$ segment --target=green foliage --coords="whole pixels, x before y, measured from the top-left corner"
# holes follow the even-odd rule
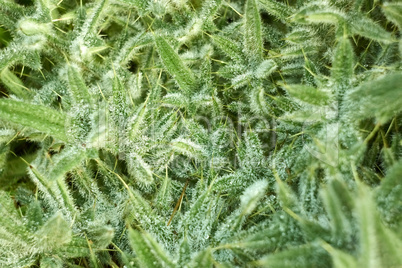
[[[402,242],[402,184],[402,133],[401,4],[397,1],[355,1],[214,0],[198,1],[165,0],[27,1],[0,0],[0,199],[0,267],[324,267],[400,267]]]
[[[390,120],[390,119],[401,111],[402,104],[400,100],[402,93],[402,87],[400,83],[402,77],[402,73],[396,72],[398,73],[391,73],[369,82],[364,83],[354,90],[349,92],[348,101],[349,109],[350,113],[354,113],[355,118],[376,118],[379,123],[384,123]]]
[[[155,39],[155,43],[162,61],[163,61],[165,67],[168,71],[173,77],[181,88],[185,91],[190,91],[194,85],[195,79],[193,75],[190,70],[184,64],[181,59],[170,46],[163,37],[157,36]]]
[[[142,267],[174,267],[174,263],[172,262],[164,251],[152,237],[148,234],[142,234],[134,230],[129,230],[129,239],[132,246],[136,253],[138,259]]]
[[[65,127],[65,114],[45,106],[21,102],[16,100],[10,99],[0,99],[0,113],[2,120],[7,120],[8,122],[36,129],[42,132],[53,135],[58,138],[66,141],[64,125]]]
[[[247,0],[245,5],[244,38],[244,50],[246,57],[248,57],[250,61],[260,62],[262,58],[263,54],[263,43],[262,38],[261,19],[256,0]]]

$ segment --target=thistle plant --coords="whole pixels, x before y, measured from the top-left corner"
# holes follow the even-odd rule
[[[0,267],[351,267],[402,267],[402,159],[402,65],[402,4],[398,1],[355,0],[351,1],[243,0],[96,0],[92,1],[0,0],[0,240]]]

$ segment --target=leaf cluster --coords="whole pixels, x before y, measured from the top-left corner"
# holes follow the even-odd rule
[[[0,188],[0,267],[351,267],[401,267],[402,229],[402,159],[402,68],[402,4],[398,1],[353,0],[289,1],[269,0],[170,0],[63,0],[0,0]]]

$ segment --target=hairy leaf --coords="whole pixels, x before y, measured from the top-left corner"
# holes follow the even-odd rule
[[[244,29],[244,51],[249,61],[258,63],[262,60],[263,54],[263,46],[262,31],[261,20],[256,0],[247,0],[245,6]]]
[[[54,136],[59,139],[66,141],[65,125],[66,116],[62,113],[53,109],[39,105],[31,104],[18,101],[10,99],[0,99],[0,117],[2,120],[32,128],[36,129],[40,131]]]
[[[167,70],[173,77],[181,88],[183,90],[186,92],[192,91],[191,90],[195,84],[195,79],[193,74],[189,68],[184,64],[180,57],[171,47],[163,37],[159,36],[155,36],[155,42],[161,58]]]

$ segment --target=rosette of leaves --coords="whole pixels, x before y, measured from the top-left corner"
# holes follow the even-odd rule
[[[401,125],[402,89],[401,50],[402,5],[397,1],[312,1],[246,0],[164,1],[127,0],[63,1],[44,0],[28,1],[0,0],[0,212],[0,267],[398,267],[402,265],[401,250]]]

